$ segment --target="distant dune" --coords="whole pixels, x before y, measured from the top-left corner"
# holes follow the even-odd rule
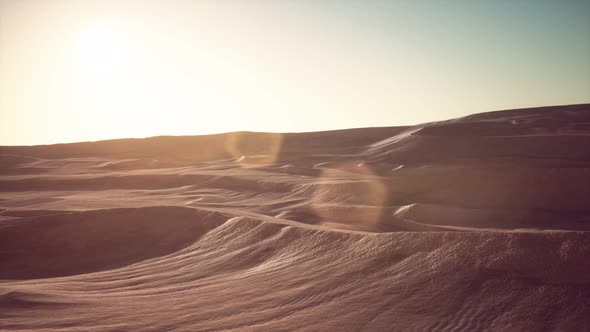
[[[238,132],[203,136],[159,137],[37,146],[0,146],[0,330],[37,331],[286,331],[299,330],[316,331],[460,330],[528,331],[537,330],[590,331],[590,104],[488,112],[446,121],[403,127],[366,128],[308,133],[270,133]]]

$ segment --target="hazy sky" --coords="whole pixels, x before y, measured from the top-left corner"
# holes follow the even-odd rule
[[[174,135],[201,134],[240,130],[287,132],[371,126],[387,126],[420,123],[498,109],[590,102],[590,0],[400,1],[222,1],[54,1],[0,0],[0,145],[37,144],[170,134]]]

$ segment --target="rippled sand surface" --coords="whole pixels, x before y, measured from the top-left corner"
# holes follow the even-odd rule
[[[590,104],[484,113],[447,121],[407,127],[371,128],[292,134],[241,132],[206,136],[160,137],[29,147],[0,147],[0,330],[50,331],[291,331],[484,330],[507,331],[543,330],[590,331],[590,131]]]

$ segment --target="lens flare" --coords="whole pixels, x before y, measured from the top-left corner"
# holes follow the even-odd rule
[[[281,150],[283,138],[282,134],[274,133],[239,132],[229,133],[225,144],[227,152],[238,162],[241,167],[247,168],[258,167],[271,164],[277,161]]]
[[[327,164],[322,166],[322,173],[316,185],[312,199],[312,210],[321,219],[321,223],[338,224],[345,228],[364,229],[377,229],[382,221],[384,208],[387,201],[388,191],[383,179],[374,173],[368,165],[363,162],[355,162],[353,163]]]

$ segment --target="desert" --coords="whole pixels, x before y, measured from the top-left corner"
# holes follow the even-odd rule
[[[165,136],[50,145],[0,147],[0,330],[13,331],[383,331],[395,330],[464,331],[581,331],[590,330],[590,108],[590,103],[486,112],[443,121],[397,127],[378,127],[303,133],[236,132],[194,136]]]

